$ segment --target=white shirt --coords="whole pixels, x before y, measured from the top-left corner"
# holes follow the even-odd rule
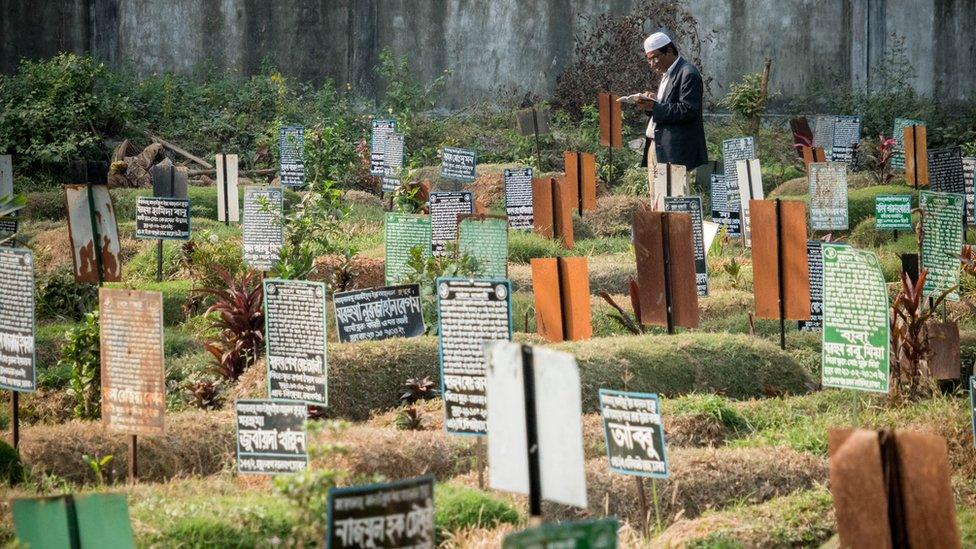
[[[664,97],[664,94],[670,81],[672,73],[681,57],[679,55],[665,73],[660,81],[658,91],[657,89],[656,101],[661,102]],[[653,117],[650,118],[646,131],[646,137],[650,139],[654,139],[654,128],[655,126]]]

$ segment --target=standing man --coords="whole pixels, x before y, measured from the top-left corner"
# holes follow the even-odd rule
[[[654,194],[655,164],[660,163],[671,163],[685,166],[690,180],[694,169],[708,162],[703,122],[703,80],[697,68],[679,55],[677,47],[665,33],[658,32],[649,36],[644,42],[645,57],[652,69],[660,75],[661,79],[656,95],[645,93],[637,101],[638,106],[645,110],[649,118],[642,166],[647,166],[649,182],[653,202],[657,200]]]

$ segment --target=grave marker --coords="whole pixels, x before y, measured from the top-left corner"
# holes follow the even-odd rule
[[[553,342],[586,340],[592,337],[591,311],[587,257],[561,257],[559,258],[535,258],[531,260],[532,282],[535,310],[537,333],[547,340]]]
[[[479,214],[460,214],[458,218],[458,233],[457,248],[459,257],[466,254],[474,260],[479,278],[506,278],[508,274],[508,219],[503,216],[490,216]]]
[[[827,155],[827,161],[832,161],[832,155],[834,132],[834,128],[836,117],[829,115],[817,115],[815,118],[815,123],[813,131],[813,146],[824,150]]]
[[[973,390],[976,388],[976,375],[969,377],[969,379],[970,406],[973,438],[974,440],[974,447],[976,447],[976,391]]]
[[[369,340],[379,340],[397,337],[415,337],[423,335],[426,331],[423,318],[419,284],[414,284],[402,285],[341,292],[336,292],[333,296],[334,311],[336,320],[338,339],[342,343]]]
[[[395,133],[382,138],[382,145],[384,149],[384,165],[382,177],[382,192],[393,192],[401,185],[401,173],[403,169],[404,159],[405,135],[400,133]]]
[[[245,263],[251,268],[262,271],[270,271],[278,261],[284,244],[283,221],[283,188],[268,186],[263,187],[245,186],[243,220],[243,254]]]
[[[121,250],[114,210],[107,186],[99,185],[78,184],[64,186],[66,206],[68,214],[68,226],[71,243],[75,282],[86,283],[116,282],[121,280]],[[97,253],[94,242],[99,242]]]
[[[824,231],[847,230],[848,224],[847,164],[837,162],[811,163],[808,172],[808,180],[810,200],[810,226],[813,231]]]
[[[738,193],[740,200],[740,205],[739,209],[744,243],[746,247],[751,247],[751,229],[749,211],[749,204],[751,200],[762,200],[764,196],[759,158],[745,160],[738,160],[736,170],[738,177]]]
[[[137,197],[135,238],[140,239],[165,240],[188,240],[191,234],[190,223],[190,201],[186,199],[155,197]]]
[[[753,137],[742,137],[724,140],[722,144],[723,157],[723,161],[725,169],[725,176],[735,182],[739,182],[738,171],[738,160],[747,160],[756,158],[755,146]],[[729,200],[739,201],[738,197],[734,198],[730,195]]]
[[[439,325],[439,352],[441,372],[441,386],[444,403],[445,417],[444,428],[449,433],[463,435],[483,435],[487,433],[487,413],[485,395],[485,362],[482,344],[486,341],[510,340],[512,332],[511,313],[511,283],[505,279],[472,279],[438,278],[436,282]]]
[[[175,166],[168,158],[163,161],[151,167],[149,171],[152,179],[153,193],[153,197],[166,197],[186,199],[188,195],[188,169],[181,166]]]
[[[697,328],[699,321],[692,222],[690,215],[685,213],[656,212],[644,207],[634,215],[633,226],[641,323],[668,327],[668,333],[673,333],[674,326]]]
[[[473,150],[445,147],[442,152],[442,157],[441,177],[468,183],[473,182],[476,178],[476,152]]]
[[[740,206],[738,201],[732,202],[730,198],[736,199],[739,195],[736,183],[734,190],[730,188],[730,183],[725,175],[715,173],[710,178],[710,198],[712,219],[726,229],[726,234],[731,237],[736,237],[742,234]]]
[[[396,133],[397,128],[397,124],[396,120],[373,119],[371,122],[370,155],[370,175],[376,176],[380,176],[384,175],[384,169],[386,165],[386,148],[387,144],[385,140],[390,136]]]
[[[686,166],[668,163],[657,163],[654,168],[654,183],[650,198],[651,208],[655,211],[664,211],[664,199],[668,197],[681,196],[687,196],[690,192],[687,177],[687,171]]]
[[[424,259],[430,256],[432,247],[432,227],[430,217],[426,215],[388,212],[385,217],[385,282],[388,286],[399,284],[411,273],[407,266],[413,248],[419,248]]]
[[[217,154],[215,158],[217,179],[216,183],[217,191],[218,221],[223,221],[227,226],[231,222],[238,223],[240,219],[240,211],[238,184],[238,154]]]
[[[927,151],[927,156],[929,184],[932,191],[960,194],[966,195],[965,174],[962,159],[962,150],[958,147],[933,149]]]
[[[976,223],[976,213],[974,213],[974,178],[976,178],[976,157],[962,157],[964,176],[964,180],[966,200],[966,220],[967,224],[972,224]]]
[[[504,169],[504,181],[506,212],[511,228],[518,230],[533,230],[533,200],[532,189],[533,171],[531,167],[521,169]]]
[[[820,331],[823,327],[823,262],[821,248],[822,240],[807,240],[807,249],[808,277],[810,301],[810,320],[798,320],[798,331]]]
[[[811,164],[821,162],[828,162],[827,157],[823,148],[819,147],[807,147],[805,146],[800,149],[801,156],[804,163],[804,169],[808,171]]]
[[[701,196],[686,196],[684,197],[665,197],[665,212],[677,212],[690,214],[692,223],[692,234],[693,238],[696,280],[697,296],[708,296],[708,277],[705,242],[703,231],[702,200]]]
[[[889,324],[888,293],[881,268],[874,253],[856,249],[846,245],[822,243],[822,254],[824,266],[823,289],[822,382],[823,386],[887,393],[889,388]]]
[[[428,204],[432,228],[432,252],[434,256],[441,256],[450,254],[448,243],[456,242],[458,235],[458,214],[469,214],[474,213],[474,200],[471,191],[450,191],[448,192],[436,192],[430,193]]]
[[[927,142],[925,126],[911,125],[903,129],[904,161],[906,183],[913,184],[916,189],[929,184],[929,171],[927,161]]]
[[[91,493],[48,497],[14,499],[11,503],[11,510],[17,542],[25,546],[40,548],[68,548],[91,549],[110,547],[114,549],[135,549],[125,494],[109,493]]]
[[[661,415],[658,396],[653,394],[617,391],[600,388],[599,393],[599,401],[601,414],[603,421],[610,470],[620,474],[659,478],[666,478],[670,475],[664,436],[664,425]]]
[[[814,137],[807,118],[802,116],[790,120],[790,124],[792,135],[792,139],[793,145],[799,156],[802,156],[801,147],[811,147],[814,141]]]
[[[764,237],[754,240],[752,251],[754,282],[753,286],[756,316],[760,318],[780,320],[780,347],[785,349],[785,320],[809,320],[811,311],[807,254],[807,236],[805,203],[798,201],[784,201],[776,199],[751,201],[750,208],[753,230]]]
[[[419,548],[435,546],[435,535],[434,476],[428,475],[393,482],[329,489],[326,543],[327,549],[360,548]]]
[[[592,519],[580,521],[564,521],[557,523],[548,523],[509,534],[504,538],[502,549],[538,549],[542,548],[593,549],[616,549],[619,524],[615,517],[599,519]]]
[[[621,107],[619,100],[619,96],[605,92],[598,93],[598,109],[600,132],[599,142],[601,146],[612,148],[623,148],[622,136]]]
[[[19,221],[15,218],[8,219],[0,218],[0,246],[11,248],[15,248],[17,245],[16,235],[19,228]]]
[[[547,238],[560,238],[565,249],[572,249],[574,245],[572,210],[574,205],[570,198],[565,181],[561,181],[554,178],[535,178],[532,182],[533,220],[536,233]]]
[[[516,343],[495,341],[485,343],[487,370],[487,411],[489,478],[491,488],[529,495],[530,517],[540,517],[542,500],[585,508],[587,500],[583,455],[581,389],[578,367],[572,354]]]
[[[302,403],[290,403],[271,400],[235,400],[237,469],[240,474],[269,474],[292,473],[303,471],[308,468],[307,434],[306,427],[308,407]]]
[[[517,123],[520,135],[525,136],[534,135],[535,139],[537,166],[541,173],[542,169],[542,160],[540,140],[540,135],[544,135],[550,133],[550,113],[548,109],[538,110],[533,107],[528,109],[523,109],[517,112]]]
[[[280,183],[282,187],[301,187],[305,185],[304,176],[304,128],[300,126],[282,126],[279,130],[279,169]]]
[[[859,145],[861,130],[861,118],[857,116],[835,116],[833,119],[833,130],[831,139],[830,156],[830,160],[834,162],[841,162],[852,166],[856,160],[855,155]]]
[[[581,217],[585,211],[596,211],[596,162],[595,155],[591,153],[564,151],[565,183],[564,189],[567,194],[567,198],[577,210]]]
[[[926,329],[930,350],[930,354],[927,360],[932,377],[937,380],[956,380],[960,378],[961,364],[960,333],[958,323],[949,321],[941,322],[933,319],[926,323]]]
[[[922,211],[922,238],[920,254],[922,268],[928,271],[924,284],[923,293],[928,297],[934,297],[958,285],[959,281],[960,254],[963,246],[963,229],[962,225],[965,197],[959,194],[931,192],[922,190],[919,194],[919,206]],[[948,293],[947,300],[959,301],[958,289]]]
[[[901,194],[897,195],[878,195],[875,199],[875,230],[912,230],[912,222],[911,218],[912,208],[912,195],[908,194]]]
[[[268,395],[270,399],[299,402],[321,406],[328,406],[328,383],[326,305],[326,289],[324,283],[299,280],[264,279],[264,298],[266,355],[268,375]]]
[[[35,361],[35,284],[33,252],[28,249],[0,249],[0,388],[15,392],[34,392],[37,388]]]
[[[895,142],[891,155],[890,163],[891,167],[896,169],[905,167],[905,152],[904,129],[913,125],[925,127],[925,122],[921,120],[902,118],[895,118],[893,125],[892,137]]]
[[[0,199],[14,195],[13,194],[13,179],[12,156],[8,154],[0,155]]]

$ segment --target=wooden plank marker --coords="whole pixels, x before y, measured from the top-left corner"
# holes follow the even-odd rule
[[[566,182],[552,178],[533,178],[532,185],[533,221],[536,233],[547,238],[561,238],[564,248],[571,250],[574,246],[574,239],[572,213],[573,203],[568,195]]]
[[[594,211],[596,207],[596,164],[595,155],[591,153],[564,151],[565,180],[567,184],[566,189],[568,197],[577,209],[580,216],[586,211]]]
[[[216,170],[218,199],[218,220],[229,226],[230,222],[238,223],[240,218],[239,209],[238,186],[238,154],[217,154],[215,158],[217,166]]]
[[[537,332],[548,341],[554,342],[586,340],[592,337],[591,311],[587,259],[583,257],[561,257],[531,259],[533,290],[535,300]]]
[[[807,251],[807,234],[805,204],[800,201],[755,200],[750,203],[753,231],[764,236],[753,242],[752,252],[756,317],[780,320],[780,347],[785,349],[785,320],[810,320],[810,302]]]
[[[749,210],[749,205],[752,200],[762,200],[764,195],[759,158],[737,160],[737,172],[740,202],[740,215],[743,240],[746,247],[751,247],[751,230]]]
[[[685,196],[690,195],[690,191],[687,179],[687,170],[685,166],[676,164],[666,163],[659,163],[655,165],[654,181],[654,185],[650,192],[651,204],[654,211],[664,211],[664,197]]]
[[[692,221],[690,214],[673,212],[657,212],[645,207],[635,214],[633,222],[640,309],[640,323],[667,327],[669,333],[674,333],[674,327],[698,328],[699,320]]]
[[[929,185],[926,126],[913,124],[904,128],[903,133],[905,174],[907,183],[914,185],[916,190],[921,186]]]

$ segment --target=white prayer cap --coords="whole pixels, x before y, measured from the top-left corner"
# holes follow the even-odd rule
[[[663,32],[656,32],[647,37],[644,42],[644,51],[647,53],[661,48],[671,43],[671,39]]]

